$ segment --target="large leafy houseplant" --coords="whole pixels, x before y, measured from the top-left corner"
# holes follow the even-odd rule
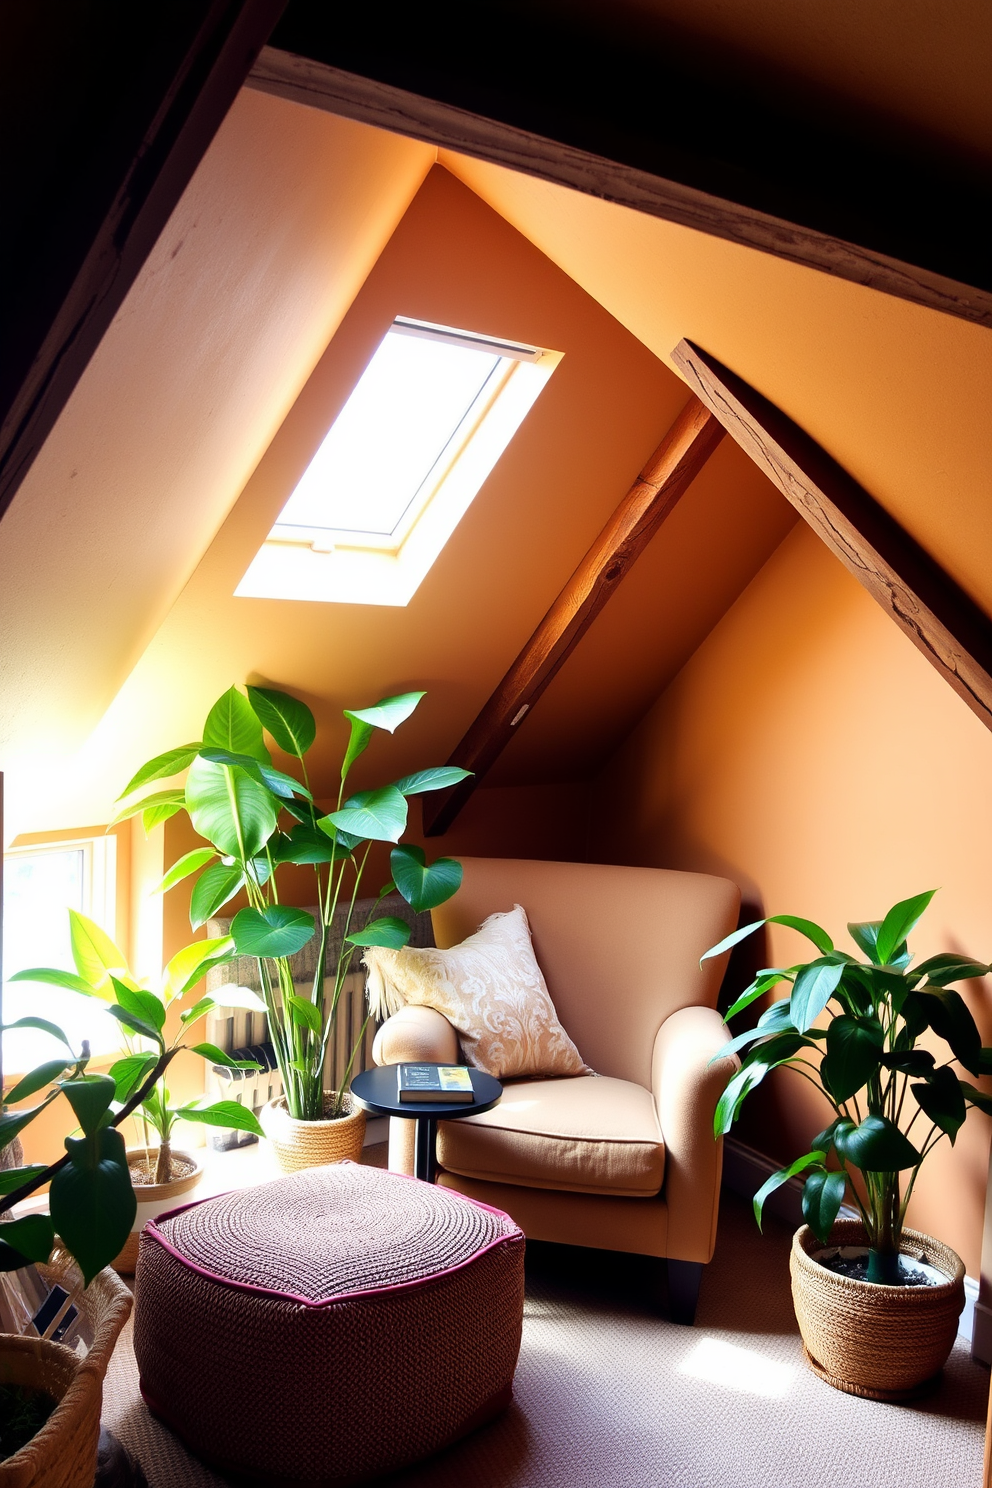
[[[168,1011],[196,987],[210,969],[230,961],[236,953],[232,937],[193,942],[176,953],[165,968],[157,989],[145,985],[130,971],[123,953],[97,923],[77,911],[70,910],[70,940],[76,973],[56,968],[27,969],[15,974],[10,980],[51,984],[100,1001],[121,1026],[127,1049],[108,1071],[114,1083],[113,1100],[123,1106],[137,1089],[143,1091],[135,1115],[147,1129],[150,1125],[158,1137],[155,1183],[168,1183],[172,1178],[172,1132],[178,1121],[244,1130],[260,1136],[262,1131],[254,1114],[235,1100],[195,1101],[173,1106],[166,1082],[167,1069],[178,1053],[186,1049],[214,1065],[240,1069],[258,1069],[253,1061],[234,1061],[228,1053],[208,1042],[186,1043],[183,1036],[218,1004],[214,998],[204,997],[179,1013],[178,1028],[171,1036],[166,1028]],[[248,988],[225,987],[224,1006],[261,1006],[257,996]],[[53,1081],[61,1078],[69,1062],[63,1059],[42,1067]],[[7,1098],[22,1099],[38,1088],[28,1076],[29,1090],[22,1084]]]
[[[279,690],[248,686],[247,696],[233,686],[216,702],[205,720],[202,740],[172,749],[143,764],[125,788],[117,821],[141,812],[146,828],[183,810],[207,845],[187,853],[173,865],[162,884],[166,889],[195,874],[189,920],[196,929],[242,891],[249,903],[235,914],[230,928],[237,954],[256,958],[272,1042],[290,1116],[307,1122],[342,1115],[349,1076],[325,1103],[324,1068],[346,978],[358,947],[406,945],[411,929],[401,918],[378,915],[380,900],[397,890],[416,912],[436,907],[456,892],[462,876],[459,863],[444,857],[428,866],[422,849],[399,842],[406,828],[409,796],[458,783],[468,772],[448,766],[423,769],[379,788],[345,794],[351,769],[379,729],[391,733],[410,716],[425,694],[416,692],[389,697],[368,708],[344,711],[351,732],[339,769],[335,808],[324,812],[314,802],[306,758],[316,739],[315,716],[303,702]],[[390,843],[392,881],[383,886],[364,925],[354,924],[355,909],[371,845]],[[312,867],[318,916],[282,901],[279,888],[288,865]],[[319,939],[312,984],[304,996],[294,985],[290,959],[315,937]],[[262,729],[299,768],[299,777],[274,768]],[[343,910],[343,933],[325,984],[326,952],[339,908]],[[184,773],[186,783],[137,797],[143,787]]]
[[[914,967],[906,940],[933,896],[932,890],[896,904],[880,922],[852,923],[847,928],[864,960],[837,949],[826,931],[812,921],[789,915],[772,916],[740,928],[706,953],[703,959],[720,955],[767,924],[787,925],[809,939],[820,954],[804,964],[762,970],[726,1013],[730,1020],[777,987],[788,986],[789,994],[766,1007],[755,1027],[731,1039],[717,1057],[739,1052],[741,1061],[717,1104],[714,1127],[717,1137],[730,1131],[747,1096],[776,1068],[788,1067],[818,1088],[833,1110],[833,1119],[813,1140],[810,1150],[770,1177],[753,1198],[758,1223],[769,1194],[794,1176],[803,1179],[803,1214],[812,1232],[825,1244],[845,1197],[858,1209],[868,1238],[868,1280],[892,1285],[899,1280],[899,1249],[907,1208],[922,1164],[945,1136],[953,1144],[970,1106],[992,1114],[992,1101],[958,1070],[976,1077],[992,1073],[992,1048],[983,1048],[974,1017],[951,983],[986,976],[989,965],[953,953],[937,954]],[[824,1012],[830,1017],[825,1028],[816,1024]],[[939,1053],[920,1045],[925,1036]]]

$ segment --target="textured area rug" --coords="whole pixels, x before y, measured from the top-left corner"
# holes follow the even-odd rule
[[[717,1254],[705,1274],[695,1328],[669,1324],[652,1265],[637,1258],[540,1245],[530,1246],[524,1332],[513,1405],[501,1419],[428,1462],[382,1481],[394,1488],[575,1488],[953,1488],[979,1488],[990,1373],[972,1362],[959,1339],[939,1389],[925,1401],[904,1407],[864,1401],[835,1391],[804,1369],[790,1298],[788,1272],[789,1235],[771,1220],[759,1236],[747,1205],[729,1195],[723,1205]],[[105,1391],[104,1422],[140,1461],[152,1488],[226,1488],[225,1481],[189,1456],[174,1436],[150,1417],[139,1396],[129,1327],[115,1353]],[[485,1345],[485,1318],[479,1318],[480,1347]]]

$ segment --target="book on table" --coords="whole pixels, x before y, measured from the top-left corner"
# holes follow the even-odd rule
[[[398,1064],[398,1097],[401,1102],[468,1103],[475,1100],[469,1069],[464,1066],[451,1066],[416,1063]]]

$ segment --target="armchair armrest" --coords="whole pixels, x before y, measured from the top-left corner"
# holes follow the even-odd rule
[[[456,1032],[448,1020],[439,1012],[432,1008],[418,1005],[406,1005],[390,1016],[382,1025],[376,1035],[373,1046],[373,1059],[377,1065],[417,1062],[457,1064],[459,1060],[459,1048]]]
[[[681,1009],[665,1020],[655,1038],[652,1066],[652,1086],[666,1153],[663,1193],[668,1207],[668,1256],[675,1259],[708,1263],[714,1250],[722,1166],[722,1140],[713,1137],[713,1118],[717,1101],[739,1062],[734,1055],[708,1063],[730,1036],[719,1013],[708,1007],[694,1006]]]

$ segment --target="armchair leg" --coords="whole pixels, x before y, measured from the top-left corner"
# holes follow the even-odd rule
[[[693,1326],[704,1265],[696,1262],[668,1259],[667,1264],[670,1311],[671,1321],[688,1326]]]

